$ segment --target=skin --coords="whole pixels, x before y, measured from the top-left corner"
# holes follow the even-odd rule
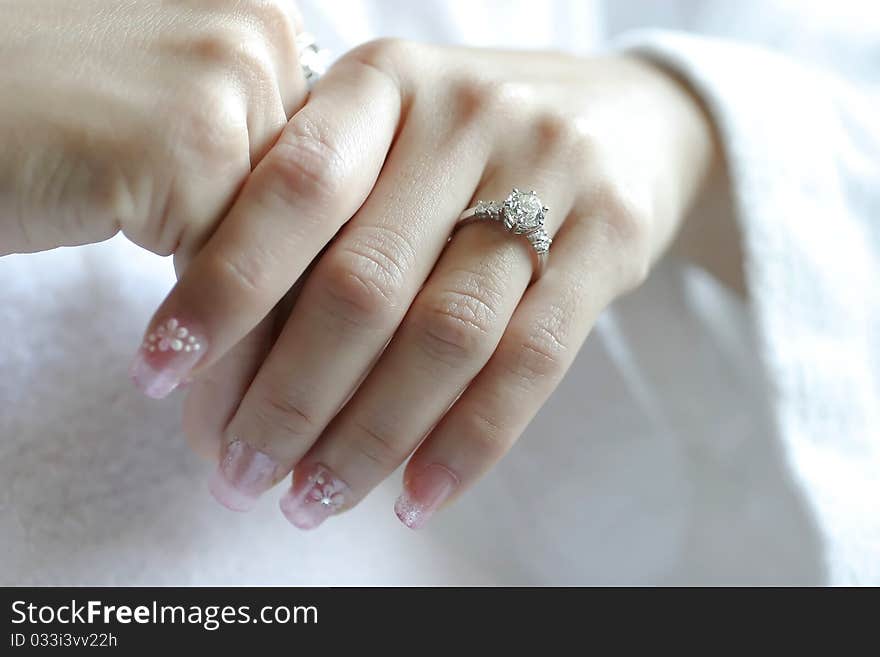
[[[372,41],[346,54],[321,80],[303,105],[302,79],[287,81],[279,71],[299,71],[289,42],[296,23],[277,2],[216,2],[226,20],[190,8],[193,3],[147,3],[154,13],[131,20],[128,39],[147,39],[160,56],[140,59],[115,41],[85,51],[82,71],[108,60],[100,86],[91,74],[75,80],[46,61],[51,91],[106,105],[72,113],[43,109],[49,116],[29,112],[29,103],[52,108],[42,87],[1,109],[32,128],[17,140],[23,149],[36,140],[35,169],[24,169],[21,156],[3,159],[3,243],[9,253],[105,239],[119,227],[142,246],[178,256],[179,280],[150,322],[147,335],[174,316],[204,345],[199,354],[140,353],[135,378],[150,392],[165,394],[178,382],[195,376],[186,404],[185,427],[195,450],[221,461],[211,489],[223,504],[242,511],[293,469],[294,482],[281,507],[296,526],[314,528],[330,513],[349,509],[409,457],[398,514],[409,527],[421,527],[435,510],[465,491],[511,447],[564,375],[604,307],[641,283],[675,237],[719,160],[710,122],[685,85],[650,63],[627,57],[582,58],[556,53],[521,53],[442,47],[395,40]],[[549,211],[546,228],[554,237],[546,273],[533,284],[530,245],[493,225],[473,224],[455,232],[456,217],[478,199],[502,201],[513,187],[536,190]],[[57,193],[35,194],[44,182],[28,171],[50,171],[57,152],[77,174],[59,178]],[[206,122],[205,103],[186,91],[199,81],[222,98]],[[108,115],[136,118],[69,127],[70,115]],[[232,56],[221,48],[233,27],[252,37]],[[235,72],[239,60],[269,62],[256,81]],[[236,20],[251,11],[285,19],[283,34],[263,21]],[[78,138],[35,137],[42,122],[70,130]],[[308,507],[308,495],[331,484],[326,507]],[[40,57],[12,41],[13,58]],[[118,169],[120,182],[93,182]],[[204,40],[217,23],[225,38]],[[156,88],[168,94],[142,106]],[[98,86],[91,95],[75,93],[88,83]],[[170,372],[161,389],[149,382]]]
[[[289,117],[301,107],[307,93],[293,43],[300,21],[291,3],[223,0],[200,2],[73,0],[0,0],[0,86],[3,90],[0,115],[0,254],[30,252],[105,240],[120,231],[136,243],[160,255],[174,254],[179,271],[217,228],[252,168],[272,145]]]

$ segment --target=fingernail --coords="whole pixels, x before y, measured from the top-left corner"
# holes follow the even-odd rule
[[[204,352],[204,341],[194,334],[191,328],[184,325],[177,319],[172,317],[162,322],[149,332],[135,357],[130,369],[130,376],[138,388],[151,398],[161,399],[171,393],[189,374]]]
[[[258,498],[285,476],[287,470],[266,454],[235,438],[226,447],[225,453],[209,484],[210,491],[217,501],[232,511],[248,511],[255,505]]]
[[[317,463],[305,472],[295,471],[293,485],[280,501],[281,511],[291,524],[301,529],[313,529],[320,525],[329,517],[340,511],[351,498],[351,492],[348,486],[325,467]]]
[[[397,499],[394,509],[397,516],[403,524],[412,529],[419,529],[423,527],[434,513],[454,491],[459,483],[458,478],[446,467],[436,464],[431,464],[424,468],[405,483],[404,491]]]

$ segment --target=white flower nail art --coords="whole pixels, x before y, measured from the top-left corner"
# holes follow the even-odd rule
[[[176,318],[171,318],[158,326],[155,331],[148,334],[142,348],[150,352],[161,351],[190,352],[201,350],[201,345],[195,336],[191,335],[189,329],[181,325]]]
[[[294,473],[294,483],[280,501],[280,507],[286,518],[295,526],[301,529],[314,529],[330,517],[341,511],[351,501],[351,492],[346,483],[320,464],[315,464],[303,473]]]
[[[322,473],[315,478],[314,483],[311,490],[306,498],[308,502],[319,504],[333,513],[344,505],[343,485],[340,481],[333,479]]]

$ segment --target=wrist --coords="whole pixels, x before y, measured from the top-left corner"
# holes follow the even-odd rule
[[[673,240],[693,208],[703,196],[716,172],[721,169],[722,157],[714,124],[703,103],[686,82],[672,70],[650,60],[639,57],[627,57],[645,76],[643,83],[650,96],[649,111],[657,117],[658,139],[651,145],[662,154],[662,165],[655,180],[655,224],[652,258],[658,258]]]
[[[670,68],[648,59],[638,58],[639,62],[650,75],[663,82],[665,100],[660,104],[668,116],[669,132],[681,147],[674,150],[676,164],[668,169],[674,173],[675,185],[667,179],[666,184],[678,190],[678,206],[668,231],[668,237],[658,245],[661,252],[674,239],[674,249],[677,255],[703,268],[732,290],[743,296],[747,294],[743,266],[743,252],[730,193],[730,182],[719,136],[706,106],[687,82]]]

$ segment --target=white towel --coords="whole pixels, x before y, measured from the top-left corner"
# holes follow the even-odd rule
[[[777,429],[795,474],[804,489],[825,541],[832,582],[880,582],[880,291],[880,75],[880,21],[875,13],[856,24],[857,14],[848,23],[825,26],[827,33],[814,60],[795,61],[761,47],[666,33],[643,33],[629,36],[634,48],[674,67],[692,83],[709,106],[722,135],[730,168],[735,202],[746,249],[747,276],[763,357],[770,376]]]

